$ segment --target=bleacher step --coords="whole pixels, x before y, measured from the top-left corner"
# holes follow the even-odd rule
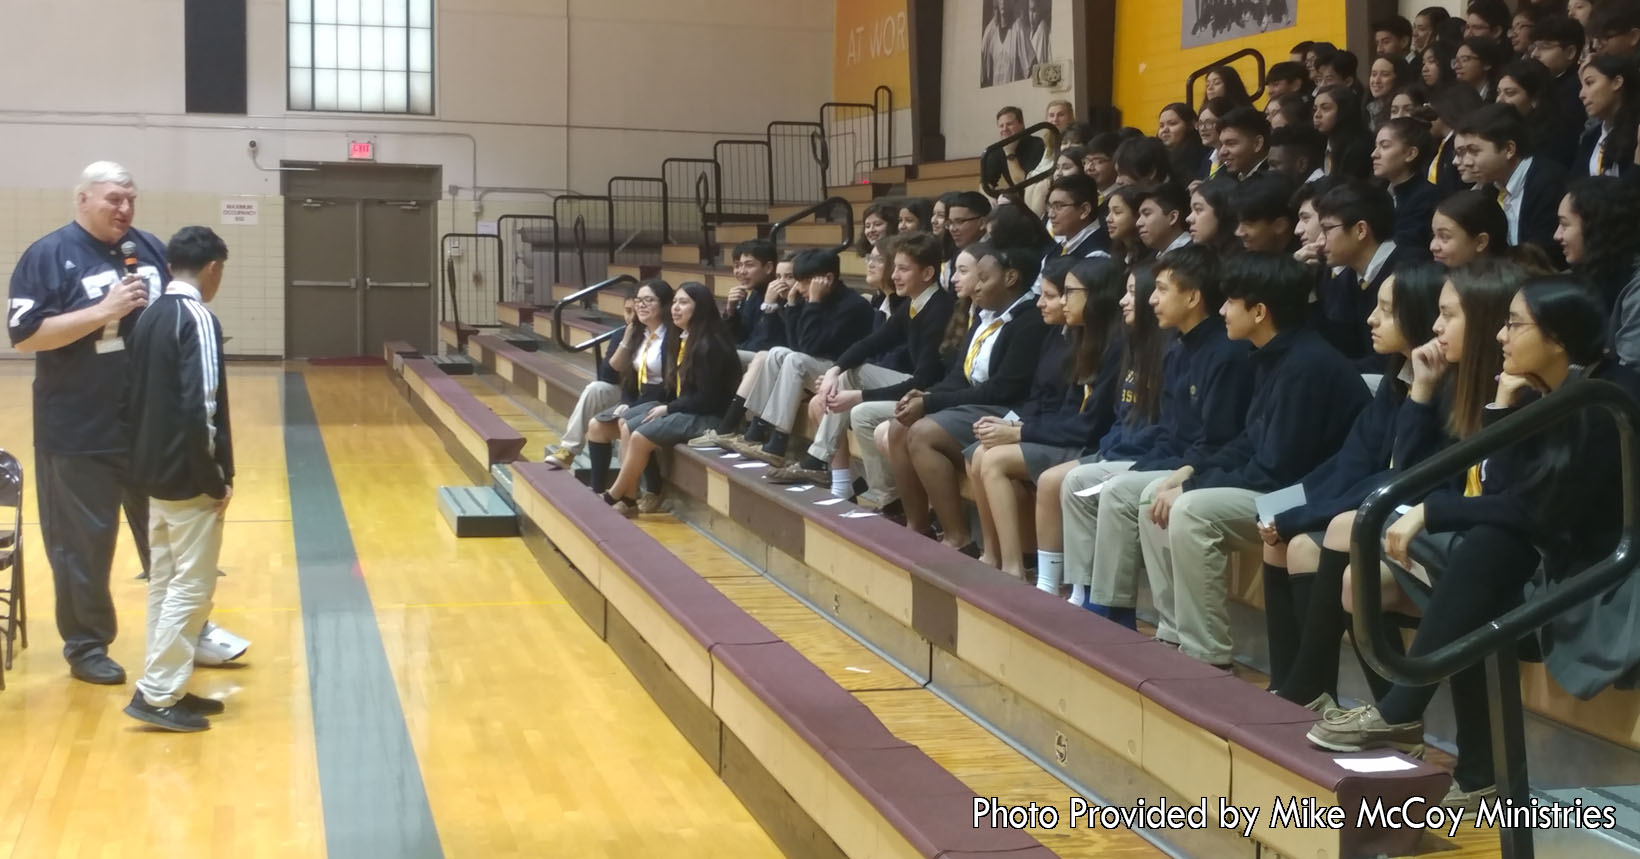
[[[447,375],[472,375],[475,371],[474,365],[470,358],[461,353],[446,354],[427,356],[429,361]]]
[[[519,536],[517,514],[492,486],[448,486],[438,488],[437,497],[439,510],[457,537],[504,537]]]

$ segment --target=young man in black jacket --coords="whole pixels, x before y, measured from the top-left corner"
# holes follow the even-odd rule
[[[912,389],[930,389],[945,373],[938,349],[955,304],[954,296],[937,285],[943,244],[927,233],[912,233],[897,237],[884,249],[893,262],[890,276],[897,294],[905,299],[886,322],[868,337],[850,346],[820,380],[815,398],[824,410],[815,428],[815,437],[804,459],[776,472],[769,481],[776,484],[810,482],[831,486],[833,496],[847,498],[853,485],[849,451],[843,435],[851,426],[863,436],[862,452],[869,489],[884,493],[892,489],[892,477],[881,453],[870,440],[877,425],[891,418],[898,399]],[[908,374],[868,363],[868,357],[899,345],[905,345],[913,361],[913,372]]]
[[[216,583],[225,512],[233,493],[234,468],[220,325],[205,305],[218,291],[227,254],[225,242],[207,227],[185,227],[171,239],[166,252],[173,277],[164,294],[150,305],[131,334],[127,414],[131,435],[131,482],[150,499],[151,568],[145,669],[126,714],[170,731],[192,732],[210,727],[206,716],[222,712],[223,704],[185,692],[194,666],[196,643],[207,620]]]
[[[743,368],[749,364],[756,353],[785,344],[785,329],[771,302],[766,301],[768,286],[776,278],[777,252],[772,242],[760,239],[743,242],[736,246],[733,253],[737,286],[730,291],[725,318],[731,336],[737,345],[737,349]]]
[[[833,251],[803,251],[793,261],[793,273],[797,282],[788,299],[786,316],[786,346],[770,349],[744,399],[745,412],[756,417],[742,438],[728,441],[728,446],[742,454],[780,467],[784,464],[788,442],[805,389],[813,386],[843,352],[872,333],[873,311],[868,300],[842,281],[838,256]]]
[[[1395,220],[1394,204],[1388,191],[1359,179],[1349,178],[1319,197],[1314,204],[1320,223],[1323,253],[1328,265],[1349,269],[1355,278],[1334,278],[1318,291],[1321,333],[1333,346],[1354,362],[1362,373],[1382,372],[1383,360],[1373,352],[1367,320],[1377,305],[1378,290],[1403,261],[1420,258],[1424,248],[1401,248],[1392,238]]]
[[[1533,244],[1545,252],[1556,267],[1564,264],[1561,248],[1554,237],[1558,224],[1558,206],[1566,191],[1567,170],[1553,161],[1532,157],[1527,126],[1519,111],[1506,104],[1491,104],[1474,111],[1456,126],[1456,149],[1460,172],[1475,178],[1477,188],[1491,186],[1509,222],[1509,245]]]
[[[1254,391],[1242,434],[1216,451],[1188,459],[1178,470],[1145,488],[1140,500],[1140,541],[1159,617],[1158,638],[1179,644],[1181,652],[1208,663],[1227,667],[1232,660],[1228,603],[1229,568],[1234,553],[1260,545],[1255,501],[1261,495],[1292,485],[1339,449],[1370,394],[1354,366],[1304,323],[1311,277],[1301,262],[1282,254],[1244,254],[1225,262],[1221,284],[1225,297],[1222,313],[1229,337],[1253,344]]]

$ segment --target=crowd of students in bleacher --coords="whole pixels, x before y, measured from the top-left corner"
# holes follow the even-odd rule
[[[1041,146],[1013,143],[986,159],[987,186],[1007,190],[875,203],[863,216],[867,295],[844,285],[836,253],[811,249],[780,257],[766,241],[735,248],[737,287],[721,314],[704,286],[648,281],[639,288],[606,379],[589,387],[554,458],[567,465],[585,448],[593,489],[628,515],[659,509],[656,447],[723,448],[772,465],[771,483],[813,483],[903,519],[907,527],[1132,628],[1140,576],[1147,578],[1161,639],[1214,666],[1232,663],[1228,592],[1235,558],[1260,550],[1273,692],[1318,711],[1310,741],[1338,752],[1387,747],[1422,753],[1422,715],[1435,689],[1391,685],[1365,669],[1376,700],[1338,707],[1338,651],[1349,622],[1348,552],[1356,507],[1389,477],[1583,375],[1640,393],[1640,303],[1639,0],[1531,4],[1512,14],[1501,0],[1476,0],[1462,19],[1436,8],[1377,26],[1371,63],[1324,43],[1301,43],[1266,75],[1267,107],[1258,109],[1232,68],[1211,71],[1203,105],[1168,104],[1152,137],[1132,128],[1095,134],[1056,104],[1056,133]],[[1384,533],[1386,625],[1418,624],[1411,652],[1430,652],[1607,555],[1621,531],[1622,491],[1617,429],[1608,418],[1588,414],[1493,456],[1395,516]],[[1574,695],[1633,683],[1639,658],[1627,584],[1554,623],[1540,639],[1551,673]],[[1477,666],[1451,680],[1460,754],[1449,804],[1470,805],[1494,791],[1484,674]],[[809,447],[791,445],[807,395]],[[1004,138],[1024,127],[1011,107],[998,114]],[[963,478],[980,527],[972,534]]]

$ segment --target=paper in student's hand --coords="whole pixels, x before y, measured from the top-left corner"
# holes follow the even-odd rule
[[[1010,410],[1002,419],[1003,421],[1012,423],[1021,421],[1021,417],[1014,411]]]
[[[1258,521],[1267,525],[1273,523],[1275,517],[1279,514],[1306,504],[1306,496],[1301,483],[1258,496],[1255,500]]]

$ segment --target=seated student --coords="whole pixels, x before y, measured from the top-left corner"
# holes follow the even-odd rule
[[[1166,183],[1140,190],[1137,218],[1138,237],[1150,254],[1161,254],[1187,245],[1190,241],[1186,220],[1189,209],[1189,196],[1185,188],[1173,183]]]
[[[1232,192],[1241,183],[1222,172],[1219,177],[1200,183],[1190,195],[1190,209],[1186,222],[1192,243],[1211,249],[1223,256],[1241,251],[1241,242],[1237,235],[1235,215],[1230,203]]]
[[[1175,102],[1164,106],[1159,114],[1156,138],[1161,141],[1167,150],[1173,175],[1195,177],[1209,155],[1198,128],[1199,117],[1195,110],[1185,103]]]
[[[1046,149],[1045,143],[1037,136],[1027,136],[998,150],[988,150],[981,159],[981,187],[1003,190],[1019,185],[1033,172],[1042,159]],[[996,115],[998,138],[1007,139],[1022,132],[1025,128],[1022,111],[1013,105],[1002,108]]]
[[[1098,216],[1102,223],[1106,211],[1105,207],[1108,197],[1118,184],[1119,178],[1114,157],[1122,139],[1115,132],[1106,132],[1094,136],[1083,148],[1084,152],[1082,164],[1084,173],[1094,180],[1099,196],[1099,209]]]
[[[1346,295],[1324,292],[1319,296],[1322,316],[1327,322],[1322,334],[1344,355],[1357,363],[1359,372],[1381,372],[1382,362],[1372,355],[1371,336],[1366,322],[1375,307],[1379,288],[1403,260],[1424,257],[1421,247],[1400,248],[1393,240],[1394,209],[1389,193],[1363,181],[1348,181],[1332,189],[1316,201],[1315,207],[1321,222],[1324,255],[1330,265],[1347,267],[1355,276]]]
[[[933,214],[933,204],[929,199],[920,197],[907,197],[898,202],[897,234],[916,232],[930,232]]]
[[[1635,225],[1640,222],[1640,194],[1629,184],[1613,177],[1597,176],[1574,181],[1560,205],[1557,238],[1574,274],[1595,289],[1611,312],[1607,341],[1613,352],[1624,365],[1640,365],[1640,249],[1635,242]]]
[[[1172,168],[1166,148],[1161,142],[1153,138],[1139,137],[1125,140],[1117,147],[1115,164],[1119,185],[1151,185],[1168,181],[1173,178]]]
[[[1308,93],[1311,86],[1302,62],[1281,61],[1270,66],[1265,76],[1265,94],[1272,101],[1290,93],[1302,95]]]
[[[623,400],[622,374],[612,366],[613,352],[598,363],[595,379],[583,388],[569,417],[559,443],[545,451],[545,461],[557,463],[560,467],[569,468],[585,445],[588,427],[595,416],[619,404]],[[636,320],[636,288],[629,290],[623,301],[624,331],[616,351],[623,345],[630,347],[642,339],[643,327]]]
[[[1243,105],[1232,110],[1219,120],[1219,159],[1229,176],[1239,181],[1266,169],[1271,135],[1270,123],[1261,111],[1249,105]]]
[[[1533,43],[1530,56],[1545,66],[1549,73],[1549,100],[1554,107],[1557,122],[1565,123],[1572,129],[1578,129],[1584,121],[1585,111],[1580,97],[1581,79],[1578,70],[1581,64],[1585,35],[1581,24],[1566,15],[1549,15],[1538,21],[1533,30]]]
[[[1486,36],[1473,36],[1464,39],[1456,47],[1454,69],[1456,82],[1475,90],[1483,102],[1494,103],[1496,96],[1496,77],[1509,56],[1508,49],[1505,44]]]
[[[1417,119],[1427,125],[1434,121],[1433,109],[1429,107],[1429,90],[1422,83],[1412,83],[1398,88],[1391,98],[1388,118],[1408,118]],[[1434,152],[1433,136],[1430,154]]]
[[[769,482],[780,484],[811,482],[830,486],[834,497],[848,497],[853,489],[849,450],[843,435],[852,425],[869,440],[877,425],[891,418],[896,401],[909,390],[929,388],[944,375],[939,348],[956,300],[951,292],[936,285],[941,247],[931,236],[913,233],[900,235],[887,248],[894,262],[890,281],[901,300],[885,323],[862,340],[849,346],[820,380],[809,406],[815,435],[804,459],[772,474]],[[880,489],[885,486],[886,465],[874,444],[861,445],[869,487]],[[886,352],[903,351],[910,359],[910,372],[870,362],[871,356]]]
[[[1220,65],[1209,69],[1204,78],[1204,90],[1206,98],[1224,98],[1236,105],[1250,104],[1252,100],[1239,74],[1232,66]]]
[[[613,485],[601,497],[628,518],[643,512],[631,498],[656,449],[664,449],[686,441],[712,425],[738,385],[741,370],[726,326],[715,309],[715,298],[708,288],[697,282],[684,283],[672,300],[671,322],[681,333],[677,356],[667,368],[662,402],[638,403],[621,416],[623,442],[621,468]]]
[[[1578,175],[1627,176],[1634,170],[1638,153],[1636,126],[1640,121],[1640,85],[1630,85],[1631,81],[1640,82],[1640,71],[1631,60],[1597,55],[1584,65],[1580,72],[1582,83],[1581,94],[1589,123],[1581,137],[1574,169]]]
[[[832,251],[810,250],[799,252],[791,265],[797,282],[788,301],[786,346],[773,349],[766,356],[746,395],[729,400],[721,426],[738,420],[741,414],[754,416],[742,438],[727,440],[726,445],[741,454],[779,467],[784,464],[790,435],[805,388],[811,387],[848,347],[867,338],[872,330],[874,313],[868,300],[842,282],[837,255]]]
[[[1067,577],[1074,583],[1088,582],[1087,609],[1131,628],[1135,626],[1134,610],[1141,563],[1138,524],[1139,491],[1185,462],[1201,459],[1241,434],[1252,390],[1251,353],[1246,343],[1228,339],[1221,309],[1217,257],[1205,249],[1186,247],[1158,259],[1150,304],[1161,327],[1177,334],[1164,362],[1159,428],[1147,450],[1129,460],[1104,459],[1079,465],[1064,476],[1059,497]]]
[[[1417,57],[1412,48],[1413,36],[1413,23],[1401,15],[1393,15],[1380,20],[1373,25],[1373,36],[1376,55],[1398,58],[1410,63]]]
[[[1634,62],[1640,49],[1640,3],[1635,0],[1602,0],[1592,12],[1586,25],[1586,29],[1598,56],[1608,56]]]
[[[738,435],[744,416],[744,403],[761,374],[771,350],[757,352],[748,360],[741,356],[745,366],[739,385],[723,422],[688,443],[691,448],[705,449],[721,446]],[[766,289],[761,310],[769,320],[763,324],[779,332],[779,342],[783,345],[787,340],[790,317],[794,311],[787,301],[796,285],[794,270],[795,253],[788,252],[775,266],[774,278]]]
[[[982,194],[976,191],[960,192],[948,206],[947,225],[953,251],[948,264],[942,272],[941,285],[949,291],[953,289],[954,265],[958,254],[967,247],[983,240],[992,208],[990,201]]]
[[[1014,411],[1018,419],[981,417],[974,429],[979,442],[968,449],[969,485],[981,524],[983,554],[981,560],[1014,577],[1025,572],[1021,535],[1030,518],[1021,516],[1021,498],[1030,499],[1032,486],[1047,469],[1081,457],[1107,433],[1115,418],[1120,361],[1123,349],[1122,298],[1126,291],[1124,266],[1107,257],[1084,260],[1050,260],[1041,279],[1041,296],[1038,305],[1046,325],[1061,326],[1057,336],[1051,333],[1038,358],[1036,383],[1029,401]],[[1038,587],[1057,594],[1061,564],[1054,557],[1044,571],[1039,552]]]
[[[1552,161],[1534,158],[1530,150],[1524,119],[1509,105],[1486,105],[1467,117],[1457,127],[1457,148],[1460,170],[1474,177],[1477,184],[1490,184],[1509,222],[1509,244],[1515,245],[1531,244],[1542,250],[1558,263],[1559,250],[1554,241],[1558,205],[1565,192],[1567,172]]]
[[[1292,252],[1296,217],[1290,206],[1295,184],[1286,175],[1276,171],[1268,171],[1238,184],[1230,193],[1230,207],[1236,224],[1235,235],[1240,239],[1244,250],[1258,252]]]
[[[1174,175],[1176,181],[1185,182],[1207,179],[1217,175],[1221,167],[1219,148],[1219,138],[1220,120],[1238,105],[1223,98],[1207,98],[1203,103],[1197,115],[1196,126],[1201,143],[1207,150],[1207,157],[1194,174]]]
[[[1442,197],[1467,189],[1473,184],[1464,178],[1458,169],[1456,155],[1456,126],[1472,112],[1479,109],[1483,104],[1479,96],[1472,88],[1461,85],[1449,85],[1432,91],[1430,98],[1430,107],[1436,117],[1431,126],[1431,136],[1436,142],[1435,153],[1425,178],[1434,184]]]
[[[1394,239],[1397,245],[1410,249],[1427,249],[1432,235],[1432,217],[1440,195],[1434,185],[1427,180],[1424,161],[1434,149],[1428,124],[1412,118],[1394,118],[1386,121],[1378,132],[1373,157],[1373,175],[1386,183],[1394,204]]]
[[[784,340],[784,327],[766,299],[768,287],[775,277],[777,254],[773,243],[766,240],[754,240],[740,243],[734,250],[736,286],[729,293],[725,318],[731,338],[737,343],[737,351],[743,366],[749,364],[755,354],[782,344]]]
[[[1314,79],[1318,90],[1334,87],[1344,87],[1354,91],[1358,89],[1359,58],[1352,51],[1338,50],[1317,59]]]
[[[1434,41],[1437,28],[1450,17],[1450,12],[1442,6],[1431,6],[1421,9],[1414,17],[1412,23],[1412,50],[1421,51]]]
[[[1170,335],[1160,328],[1149,300],[1156,283],[1151,265],[1140,265],[1127,275],[1125,289],[1119,305],[1125,326],[1117,375],[1120,385],[1110,428],[1084,456],[1049,468],[1036,477],[1035,517],[1038,588],[1057,593],[1061,578],[1067,578],[1072,586],[1070,602],[1081,607],[1087,603],[1088,567],[1073,568],[1066,577],[1060,499],[1065,476],[1082,465],[1104,462],[1126,463],[1149,452],[1160,428],[1158,423],[1164,379],[1164,359]]]
[[[1303,126],[1310,127],[1314,116],[1310,97],[1306,94],[1288,93],[1269,100],[1266,104],[1264,111],[1273,131],[1285,128]],[[1315,163],[1321,163],[1319,157]]]
[[[866,271],[865,280],[873,313],[872,320],[872,330],[880,328],[904,300],[896,291],[889,277],[884,251],[897,236],[880,240],[864,257]],[[901,371],[909,370],[909,358],[901,343],[881,354],[872,356],[873,363]]]
[[[1550,76],[1546,67],[1533,59],[1516,59],[1505,64],[1500,71],[1497,86],[1497,101],[1513,106],[1526,121],[1531,151],[1569,170],[1575,167],[1581,131],[1581,118],[1568,122],[1559,115],[1549,81]]]
[[[869,204],[861,221],[861,234],[855,244],[855,251],[863,256],[884,239],[897,234],[899,223],[899,207],[895,202],[879,201]]]
[[[1050,256],[1064,256],[1077,259],[1098,255],[1108,255],[1111,244],[1100,209],[1100,196],[1094,180],[1079,172],[1071,175],[1055,179],[1048,185],[1049,191],[1047,206],[1051,232],[1058,246],[1049,252]]]
[[[1305,324],[1310,274],[1293,258],[1278,254],[1246,254],[1227,261],[1221,279],[1227,335],[1253,344],[1254,391],[1242,433],[1218,450],[1185,462],[1179,469],[1147,486],[1137,502],[1142,548],[1158,614],[1158,639],[1178,643],[1181,652],[1213,665],[1228,667],[1232,660],[1228,606],[1228,582],[1233,551],[1259,545],[1255,502],[1258,496],[1292,484],[1338,450],[1370,396],[1355,367]]]
[[[665,383],[677,353],[679,332],[672,324],[671,304],[675,293],[665,280],[653,279],[639,285],[634,302],[634,324],[628,325],[625,336],[610,358],[611,367],[620,374],[620,402],[598,413],[586,429],[591,488],[599,493],[607,487],[614,443],[622,434],[621,420],[634,404],[666,402],[670,397]],[[659,510],[658,483],[651,482],[639,502],[645,513]]]
[[[1369,319],[1374,351],[1388,357],[1385,374],[1370,405],[1360,414],[1340,450],[1302,479],[1307,501],[1258,524],[1265,546],[1262,579],[1270,658],[1270,691],[1320,712],[1336,705],[1338,648],[1346,627],[1341,606],[1343,564],[1336,563],[1342,553],[1321,564],[1322,546],[1348,547],[1355,508],[1389,477],[1392,467],[1409,468],[1415,461],[1398,443],[1399,416],[1413,386],[1412,351],[1432,338],[1446,271],[1432,262],[1404,266],[1378,288],[1377,305]],[[1419,377],[1421,402],[1428,402],[1433,391],[1433,378]]]
[[[1482,256],[1508,258],[1512,252],[1507,238],[1508,230],[1507,220],[1493,193],[1485,191],[1462,191],[1446,197],[1437,205],[1432,220],[1432,236],[1429,249],[1435,261],[1450,269],[1465,265]]]
[[[978,311],[970,333],[944,378],[927,391],[912,389],[896,404],[895,421],[889,424],[887,454],[905,511],[909,528],[920,533],[932,533],[928,512],[931,501],[945,531],[943,543],[979,554],[971,545],[957,481],[962,450],[974,440],[974,424],[980,417],[1004,415],[1028,395],[1037,357],[1047,332],[1030,290],[1036,279],[1041,259],[1034,248],[1003,248],[984,243],[969,250],[978,267],[972,302]]]
[[[995,246],[1001,246],[1034,249],[1043,259],[1058,255],[1062,248],[1044,226],[1041,219],[1022,204],[1010,203],[1000,203],[993,210],[987,224],[985,241]],[[1034,282],[1030,291],[1035,292]]]
[[[1359,95],[1351,87],[1333,86],[1320,89],[1315,98],[1313,123],[1316,129],[1326,135],[1328,140],[1324,169],[1329,176],[1365,178],[1370,175],[1373,138],[1366,124]]]
[[[1310,268],[1320,284],[1341,273],[1327,264],[1323,250],[1324,238],[1321,231],[1319,217],[1315,210],[1315,202],[1321,194],[1338,185],[1337,181],[1329,177],[1317,182],[1301,184],[1293,193],[1290,204],[1295,216],[1294,236],[1297,241],[1297,247],[1293,252],[1293,257]]]
[[[1289,124],[1271,132],[1268,166],[1271,170],[1281,173],[1300,183],[1317,181],[1325,176],[1324,166],[1327,141],[1325,136],[1306,121],[1300,124]]]
[[[1588,412],[1490,457],[1481,469],[1478,495],[1439,489],[1392,524],[1385,535],[1385,555],[1394,563],[1410,564],[1409,544],[1423,531],[1462,533],[1446,556],[1445,572],[1436,580],[1409,652],[1417,656],[1447,645],[1520,604],[1526,584],[1540,574],[1549,587],[1605,558],[1617,544],[1622,528],[1624,474],[1610,465],[1620,457],[1617,425],[1606,414]],[[1503,365],[1493,409],[1486,409],[1488,422],[1506,417],[1524,404],[1560,389],[1575,376],[1612,382],[1632,395],[1640,395],[1640,377],[1605,356],[1605,316],[1597,298],[1576,279],[1557,276],[1528,281],[1512,300],[1506,322],[1495,335],[1503,347]],[[1416,750],[1423,745],[1422,714],[1435,694],[1435,686],[1409,687],[1397,684],[1375,702],[1324,717],[1308,732],[1311,743],[1340,753],[1385,747]],[[1551,633],[1548,654],[1551,672],[1581,694],[1589,695],[1632,670],[1635,654],[1623,631],[1633,622],[1625,605],[1617,622],[1597,623],[1599,608],[1593,606],[1557,625],[1565,640]],[[1442,804],[1470,806],[1495,792],[1484,668],[1477,664],[1451,678],[1459,748],[1453,786]]]
[[[1106,200],[1107,213],[1105,218],[1106,232],[1111,238],[1111,256],[1131,266],[1147,255],[1148,251],[1138,233],[1138,208],[1147,186],[1124,184],[1118,186]]]

